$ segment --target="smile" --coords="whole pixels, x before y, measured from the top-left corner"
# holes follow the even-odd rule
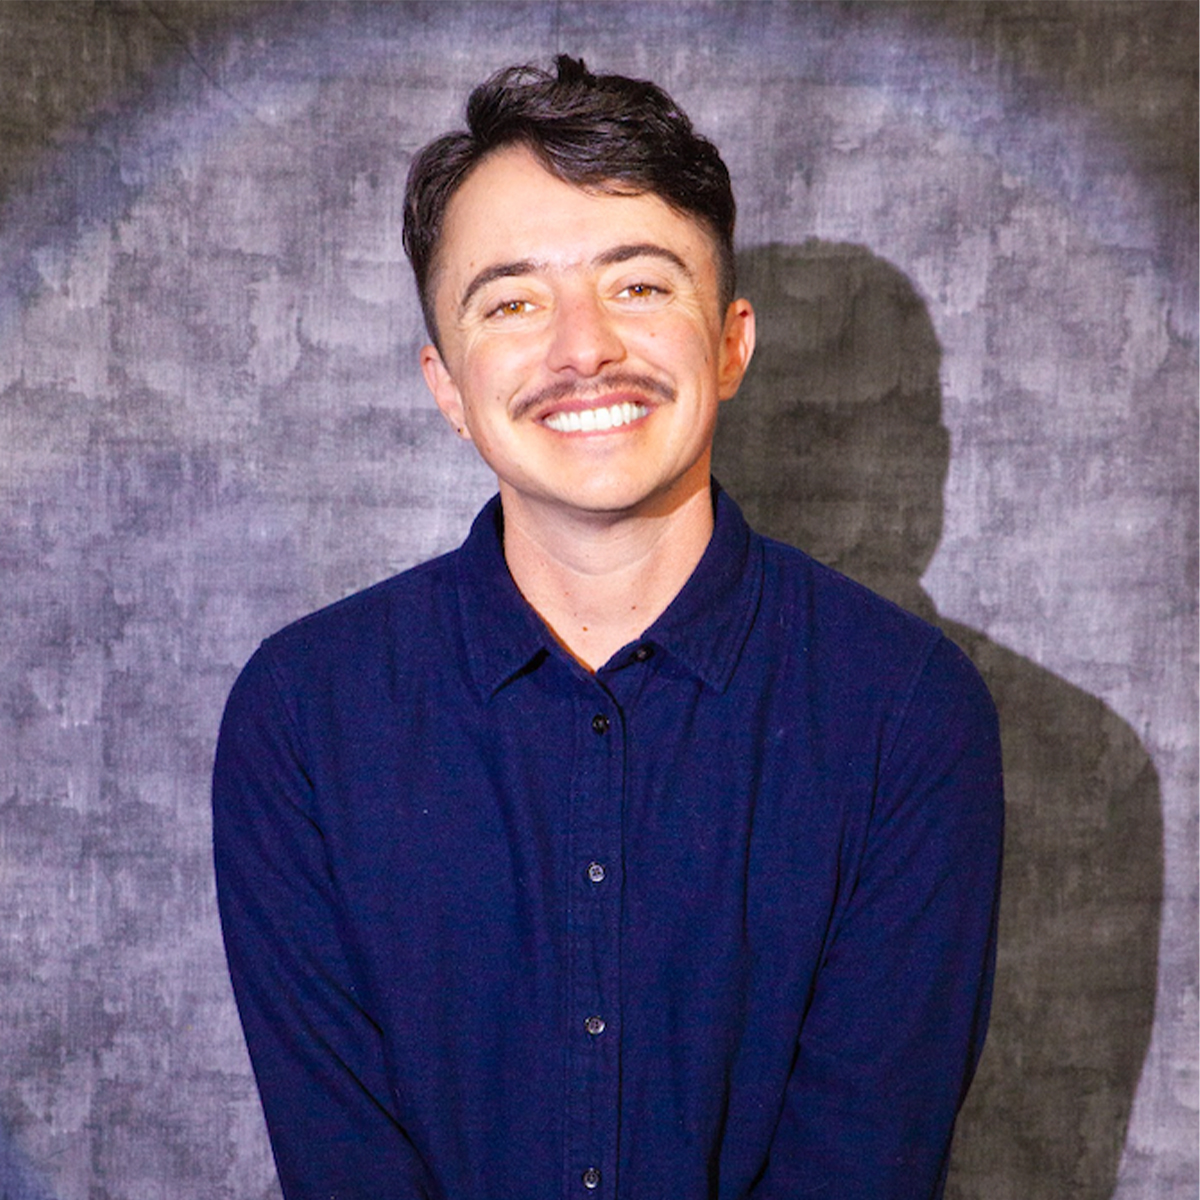
[[[602,431],[629,424],[647,415],[649,408],[638,403],[625,402],[609,406],[575,411],[558,411],[544,418],[544,424],[556,431],[564,433]]]

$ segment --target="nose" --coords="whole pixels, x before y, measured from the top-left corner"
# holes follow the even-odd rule
[[[555,371],[572,371],[581,376],[588,377],[598,374],[603,368],[624,358],[625,350],[613,317],[595,294],[587,292],[561,297],[555,313],[546,365]]]

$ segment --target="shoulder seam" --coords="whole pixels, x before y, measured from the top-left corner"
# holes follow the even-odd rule
[[[304,741],[299,723],[285,692],[273,648],[267,645],[267,640],[260,644],[258,653],[261,654],[266,672],[276,699],[294,738],[297,750],[303,749]]]
[[[940,630],[933,626],[928,626],[929,634],[921,654],[917,657],[895,719],[884,747],[880,762],[881,771],[886,769],[899,738],[900,731],[906,723],[914,697],[921,680],[927,671],[934,652],[941,642],[948,640]]]

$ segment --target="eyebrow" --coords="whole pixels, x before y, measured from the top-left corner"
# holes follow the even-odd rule
[[[682,258],[668,248],[652,243],[636,243],[616,246],[604,252],[594,260],[594,265],[599,266],[613,265],[639,257],[654,257],[662,259],[675,266],[690,280],[694,278],[692,272]]]
[[[682,272],[690,281],[694,281],[694,274],[681,257],[669,249],[654,243],[632,243],[615,246],[601,253],[592,262],[592,266],[605,266],[618,264],[639,257],[655,257],[666,261]],[[464,291],[459,303],[459,316],[464,313],[472,297],[482,288],[497,279],[527,275],[545,267],[545,265],[529,258],[505,263],[500,263],[484,268],[471,279]]]
[[[473,277],[465,289],[459,303],[459,316],[463,314],[472,296],[480,289],[496,279],[519,276],[534,272],[540,265],[533,260],[526,259],[497,264],[485,268]]]

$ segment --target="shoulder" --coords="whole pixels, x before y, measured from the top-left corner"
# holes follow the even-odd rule
[[[913,716],[913,709],[944,712],[948,705],[968,704],[984,720],[994,720],[991,700],[984,682],[969,658],[937,627],[792,546],[764,537],[762,543],[764,569],[763,614],[769,637],[789,643],[801,653],[808,669],[838,693],[885,699],[893,714]]]
[[[860,659],[866,656],[881,656],[885,660],[927,654],[932,644],[943,636],[934,626],[856,581],[823,564],[797,548],[763,536],[763,605],[778,629],[786,629],[823,653]]]
[[[455,552],[419,565],[298,619],[263,640],[236,678],[225,706],[218,743],[219,778],[236,777],[250,763],[292,762],[312,781],[347,747],[386,744],[405,712],[411,712],[431,690],[441,695],[455,688],[462,655],[455,650],[458,627]]]
[[[420,663],[409,660],[437,655],[439,647],[454,633],[450,613],[456,607],[455,560],[458,550],[416,566],[308,614],[265,638],[244,668],[235,693],[254,684],[309,703],[321,698],[332,701],[344,694],[364,695],[375,685],[393,687],[397,677],[421,671]]]
[[[454,564],[458,551],[454,551],[418,565],[301,617],[265,639],[263,645],[275,656],[285,657],[314,655],[334,656],[363,644],[376,645],[381,637],[402,627],[417,630],[429,621],[454,593],[455,577]]]

